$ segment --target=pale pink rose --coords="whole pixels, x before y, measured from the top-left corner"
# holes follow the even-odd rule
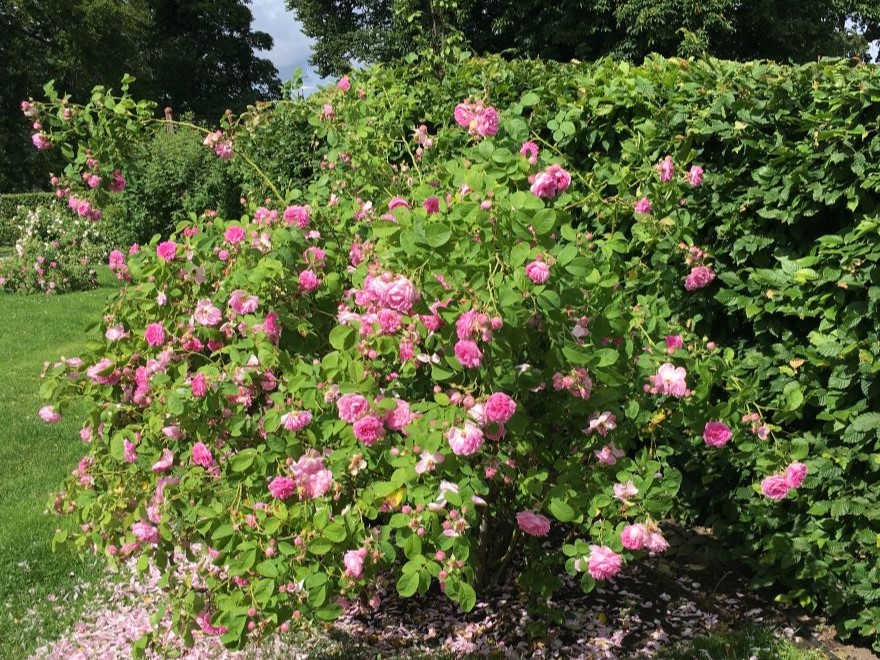
[[[792,488],[789,484],[784,476],[778,475],[773,475],[764,479],[761,484],[762,493],[767,497],[774,500],[779,500],[784,498]]]
[[[720,421],[711,421],[706,423],[704,429],[703,438],[706,444],[713,447],[722,447],[732,438],[732,431],[727,425]]]
[[[594,451],[594,454],[601,464],[610,466],[616,464],[618,458],[625,456],[625,452],[619,449],[612,443],[606,445],[600,450]]]
[[[240,243],[245,239],[246,235],[245,229],[237,225],[233,225],[226,229],[224,237],[227,242],[231,244],[236,244]]]
[[[445,456],[439,452],[432,453],[424,449],[420,454],[420,459],[415,468],[416,474],[422,474],[434,471],[437,465],[445,461]]]
[[[364,561],[367,555],[367,549],[360,549],[347,551],[344,556],[343,561],[345,568],[344,576],[357,579],[362,576]]]
[[[176,257],[177,245],[174,241],[164,241],[166,242],[159,243],[156,249],[156,253],[159,258],[167,262],[174,261]]]
[[[237,314],[249,314],[255,312],[259,305],[259,297],[249,295],[243,290],[239,289],[234,291],[230,294],[229,305]]]
[[[390,411],[386,411],[383,417],[385,424],[388,429],[393,431],[404,432],[406,427],[416,418],[410,407],[408,402],[398,399],[396,402],[396,408]]]
[[[621,533],[621,541],[624,548],[631,550],[639,550],[645,547],[650,534],[644,524],[627,525]]]
[[[109,326],[105,333],[105,338],[109,341],[118,341],[126,337],[128,335],[125,331],[124,326],[121,325]]]
[[[336,402],[340,418],[349,423],[353,423],[368,413],[370,409],[370,405],[366,398],[358,394],[352,393],[341,395]]]
[[[661,182],[666,183],[672,180],[674,176],[675,169],[672,157],[668,155],[657,165],[658,174],[659,172]]]
[[[635,204],[635,212],[637,213],[644,214],[651,213],[652,209],[652,205],[650,201],[647,197],[644,197]]]
[[[92,440],[92,430],[89,426],[84,426],[80,431],[80,437],[82,441],[87,443]]]
[[[38,412],[39,417],[46,423],[53,424],[57,423],[61,421],[61,415],[50,405],[41,408]]]
[[[584,431],[587,435],[596,432],[604,438],[608,433],[616,428],[616,416],[607,410],[601,413],[596,412],[591,415],[588,426]]]
[[[542,261],[533,261],[526,265],[525,270],[527,276],[534,284],[545,284],[549,279],[550,275],[549,266]]]
[[[171,439],[180,440],[185,436],[179,427],[175,425],[169,425],[162,428],[162,431],[165,436]]]
[[[469,127],[471,122],[474,118],[474,114],[471,108],[470,104],[460,103],[456,107],[454,111],[454,118],[457,124],[465,128]]]
[[[686,383],[687,371],[682,367],[677,367],[670,363],[665,363],[658,368],[657,374],[651,377],[653,384],[651,392],[655,394],[662,394],[672,396],[679,398],[691,395]]]
[[[162,457],[155,463],[153,465],[151,469],[154,473],[164,472],[172,467],[174,459],[174,454],[170,449],[166,448],[163,451]]]
[[[140,542],[144,543],[155,544],[159,543],[160,538],[159,529],[143,521],[138,521],[132,525],[131,529],[133,534]]]
[[[475,131],[480,137],[495,136],[499,128],[499,119],[497,111],[494,107],[489,106],[484,108],[477,114]]]
[[[482,361],[483,356],[482,352],[474,341],[468,340],[459,340],[456,344],[454,349],[456,357],[462,365],[467,368],[475,368],[480,366]]]
[[[528,140],[527,142],[523,143],[519,151],[522,156],[527,158],[528,162],[532,165],[536,164],[538,160],[539,148],[537,144]]]
[[[549,533],[551,524],[549,519],[545,516],[530,510],[521,511],[516,514],[517,523],[519,527],[523,532],[532,536],[541,537],[545,536]]]
[[[630,480],[625,483],[615,483],[613,487],[614,497],[623,502],[628,502],[628,498],[633,497],[638,494],[638,490],[635,486],[633,482]]]
[[[268,489],[273,498],[281,500],[285,500],[291,497],[296,491],[296,482],[291,478],[283,476],[276,476],[269,484]]]
[[[381,292],[380,301],[383,305],[400,312],[404,314],[408,314],[419,297],[416,289],[412,282],[404,276],[399,276],[388,282],[386,286],[379,289]]]
[[[669,546],[668,542],[659,531],[654,531],[650,533],[647,541],[644,547],[653,555],[665,552]]]
[[[380,418],[374,415],[367,415],[354,422],[353,429],[356,438],[368,446],[372,445],[385,435],[385,431],[384,424]]]
[[[476,425],[466,420],[463,427],[452,427],[447,434],[447,439],[454,454],[466,456],[476,453],[482,446],[484,442],[484,436],[482,431]]]
[[[165,332],[161,323],[153,323],[148,325],[145,331],[145,338],[149,346],[161,346],[165,341]]]
[[[614,577],[620,570],[622,566],[622,557],[606,546],[602,546],[590,545],[591,552],[588,559],[588,572],[594,579],[601,580],[606,580]]]
[[[688,291],[698,290],[706,287],[714,280],[716,276],[711,267],[703,266],[696,266],[691,271],[686,278],[685,283],[685,289]]]
[[[504,393],[496,392],[489,396],[485,404],[485,416],[489,421],[504,424],[515,414],[517,406],[515,402],[511,397]]]
[[[298,431],[304,428],[310,424],[312,420],[312,414],[308,411],[297,411],[285,413],[280,419],[282,427],[289,431]]]
[[[688,180],[689,184],[693,187],[697,187],[702,184],[704,175],[704,171],[702,167],[693,164],[688,173]]]
[[[301,493],[301,498],[314,499],[322,496],[331,488],[333,481],[333,476],[331,471],[325,467],[322,456],[316,450],[311,450],[299,458],[297,462],[293,464],[291,468]]]
[[[39,150],[48,150],[53,146],[50,138],[46,134],[38,132],[32,135],[32,142],[35,147]]]
[[[200,466],[206,469],[210,468],[214,466],[214,458],[209,448],[203,442],[198,442],[193,446],[192,453],[193,464]]]
[[[531,192],[538,197],[546,199],[554,197],[563,192],[570,186],[571,180],[571,175],[558,164],[554,164],[536,175],[530,188]]]
[[[197,304],[195,311],[192,318],[198,323],[205,326],[213,326],[218,324],[222,319],[222,314],[221,310],[214,306],[209,299],[200,299]]]
[[[799,488],[802,484],[808,472],[808,468],[805,464],[798,462],[793,462],[785,469],[784,477],[787,484],[792,488]]]
[[[476,403],[468,409],[468,415],[477,424],[482,427],[486,425],[489,421],[488,416],[487,418],[485,404],[481,403]]]

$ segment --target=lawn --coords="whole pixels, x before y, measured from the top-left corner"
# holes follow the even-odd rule
[[[54,297],[0,295],[0,353],[3,357],[0,373],[0,536],[0,658],[7,660],[24,657],[37,646],[38,637],[54,638],[74,621],[99,572],[96,564],[66,553],[52,553],[51,539],[60,521],[45,508],[51,492],[75,466],[83,452],[77,415],[69,413],[58,425],[50,426],[38,420],[40,373],[44,361],[77,355],[87,338],[86,327],[98,320],[111,289],[106,288]]]

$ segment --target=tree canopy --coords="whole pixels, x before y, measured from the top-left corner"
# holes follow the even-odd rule
[[[237,111],[259,99],[276,97],[281,85],[274,64],[254,52],[272,48],[271,35],[251,29],[253,16],[246,0],[5,0],[0,0],[0,145],[0,191],[23,190],[42,185],[54,154],[37,153],[31,144],[26,125],[17,109],[21,100],[40,96],[43,84],[53,78],[58,89],[80,98],[87,96],[95,85],[117,86],[125,72],[138,79],[133,88],[137,95],[172,107],[175,112],[190,111],[213,122],[228,108]]]
[[[746,2],[737,0],[559,0],[551,4],[540,0],[286,0],[304,26],[305,33],[316,40],[311,61],[322,75],[340,74],[357,62],[385,61],[422,47],[437,47],[441,41],[455,30],[473,50],[561,60],[589,60],[608,55],[639,61],[650,52],[684,56],[705,53],[736,60],[763,59],[804,63],[822,56],[867,56],[870,41],[880,38],[880,4],[870,0],[767,0]]]

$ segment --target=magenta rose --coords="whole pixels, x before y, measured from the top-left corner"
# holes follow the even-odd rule
[[[296,482],[292,478],[281,476],[276,476],[269,484],[268,488],[274,499],[285,500],[292,496],[296,491]]]
[[[644,524],[626,525],[621,534],[621,541],[625,549],[634,550],[639,550],[645,547],[650,534]]]
[[[164,241],[166,242],[159,243],[156,249],[156,253],[158,257],[167,262],[171,262],[176,258],[177,244],[173,241]]]
[[[802,484],[809,470],[805,464],[798,462],[794,462],[785,469],[784,477],[787,484],[792,488],[799,488]]]
[[[486,418],[490,421],[502,424],[506,423],[516,412],[516,403],[511,397],[504,393],[497,392],[489,396],[484,407],[484,413]]]
[[[163,344],[165,340],[165,334],[164,329],[161,323],[153,323],[148,325],[145,331],[145,338],[149,346],[159,346]]]
[[[374,415],[368,415],[357,420],[352,427],[356,438],[369,447],[385,435],[385,428],[382,420],[378,417]]]
[[[534,261],[527,264],[525,269],[526,275],[533,283],[541,285],[546,283],[549,279],[550,275],[549,266],[545,263],[541,261]]]
[[[722,447],[732,438],[732,430],[725,424],[719,421],[711,421],[706,423],[704,429],[703,438],[706,444],[713,447]]]
[[[134,536],[142,543],[157,544],[160,539],[159,530],[154,526],[142,521],[140,521],[133,524],[131,529]]]
[[[716,275],[710,267],[704,266],[696,266],[690,272],[685,281],[685,290],[692,291],[704,288],[710,284],[715,279]]]
[[[370,408],[369,403],[366,398],[358,394],[350,393],[341,396],[336,402],[339,413],[339,417],[349,423],[353,423],[368,413]]]
[[[483,355],[477,344],[471,340],[459,340],[454,347],[456,357],[463,366],[467,368],[475,368],[481,365]]]
[[[761,489],[763,494],[767,497],[774,500],[781,500],[787,495],[791,488],[784,476],[778,475],[773,475],[764,479],[761,483]]]

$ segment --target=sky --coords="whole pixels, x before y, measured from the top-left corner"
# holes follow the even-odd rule
[[[284,0],[251,0],[250,8],[254,16],[253,29],[269,33],[273,38],[273,49],[267,53],[259,53],[272,61],[278,69],[282,82],[286,82],[293,74],[296,68],[303,67],[304,86],[307,93],[321,81],[314,69],[307,64],[311,51],[311,40],[301,33],[301,24],[297,21],[293,12],[286,11]]]

